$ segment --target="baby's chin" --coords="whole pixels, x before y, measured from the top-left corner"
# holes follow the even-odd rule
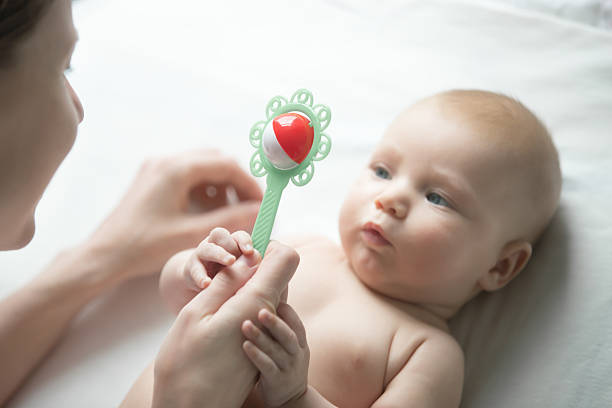
[[[372,289],[377,291],[381,290],[383,284],[385,272],[385,266],[383,264],[381,255],[374,252],[364,246],[362,247],[352,248],[350,253],[345,252],[350,266],[353,272],[362,283]]]

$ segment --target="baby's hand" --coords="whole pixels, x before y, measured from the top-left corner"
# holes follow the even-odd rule
[[[258,368],[261,373],[257,388],[266,405],[272,407],[279,407],[290,401],[300,398],[307,391],[308,383],[309,349],[307,344],[305,329],[296,312],[287,303],[281,303],[277,310],[278,317],[265,309],[259,310],[258,319],[268,333],[264,332],[249,320],[243,322],[242,331],[247,339],[243,344],[243,349],[250,361]]]
[[[183,270],[183,276],[189,288],[196,291],[200,291],[207,287],[216,274],[223,268],[231,265],[242,255],[249,259],[256,261],[248,264],[255,264],[259,254],[254,250],[250,235],[244,231],[238,231],[231,234],[225,228],[214,228],[207,238],[202,241],[189,257],[185,263]]]
[[[215,228],[210,234],[196,249],[182,252],[174,255],[165,265],[160,276],[160,294],[166,303],[173,312],[177,313],[201,291],[209,285],[213,277],[222,269],[228,266],[233,269],[250,268],[257,267],[261,260],[261,256],[252,246],[250,235],[242,230],[231,234],[223,228]]]

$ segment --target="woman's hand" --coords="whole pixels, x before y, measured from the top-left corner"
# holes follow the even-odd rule
[[[109,278],[118,281],[158,272],[171,255],[186,248],[195,247],[216,225],[232,230],[251,230],[258,211],[262,193],[254,179],[241,169],[236,162],[216,151],[207,150],[190,152],[148,161],[142,166],[129,190],[115,209],[84,245],[90,255],[105,257]],[[229,203],[228,194],[233,189],[238,203]]]
[[[254,274],[252,268],[237,261],[217,273],[210,284],[180,311],[156,358],[154,373],[155,381],[144,378],[136,386],[143,386],[147,381],[154,384],[153,408],[175,407],[240,407],[255,385],[257,370],[242,351],[243,336],[241,330],[241,323],[246,320],[255,320],[259,311],[263,308],[273,311],[278,307],[283,293],[299,262],[299,255],[291,248],[272,241],[267,249],[265,257]]]

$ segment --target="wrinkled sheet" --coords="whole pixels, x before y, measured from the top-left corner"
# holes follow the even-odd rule
[[[504,4],[511,7],[516,7],[546,14],[555,18],[565,19],[576,23],[590,25],[602,29],[612,30],[612,1],[608,0],[481,0],[495,3]]]
[[[274,237],[297,233],[323,233],[337,239],[337,213],[347,187],[393,116],[418,98],[447,88],[483,88],[515,95],[536,112],[550,127],[560,152],[564,176],[561,208],[526,271],[503,291],[474,299],[452,320],[452,329],[466,352],[465,407],[587,407],[612,405],[612,254],[611,175],[612,171],[612,36],[609,32],[486,2],[326,0],[305,2],[267,1],[204,2],[192,0],[171,3],[154,0],[75,1],[75,20],[80,36],[70,77],[85,106],[85,116],[76,145],[54,178],[37,211],[37,236],[25,250],[0,254],[0,295],[5,295],[32,277],[60,250],[84,239],[116,204],[144,157],[212,146],[228,152],[247,168],[252,149],[247,138],[252,123],[264,119],[266,102],[275,95],[288,96],[301,86],[313,90],[315,102],[329,104],[334,115],[328,131],[334,142],[330,156],[317,164],[314,179],[305,187],[288,186],[281,201]],[[174,317],[164,310],[156,291],[155,277],[130,282],[88,305],[52,355],[13,399],[10,407],[105,407],[118,405],[136,377],[155,354]]]

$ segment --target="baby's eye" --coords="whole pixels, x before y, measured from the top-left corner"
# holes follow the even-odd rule
[[[450,203],[439,194],[437,193],[431,192],[433,193],[429,193],[426,195],[426,199],[433,204],[447,207],[451,208],[451,207]]]
[[[383,179],[389,179],[391,178],[390,174],[387,170],[382,167],[378,166],[376,166],[374,170],[376,176]]]

